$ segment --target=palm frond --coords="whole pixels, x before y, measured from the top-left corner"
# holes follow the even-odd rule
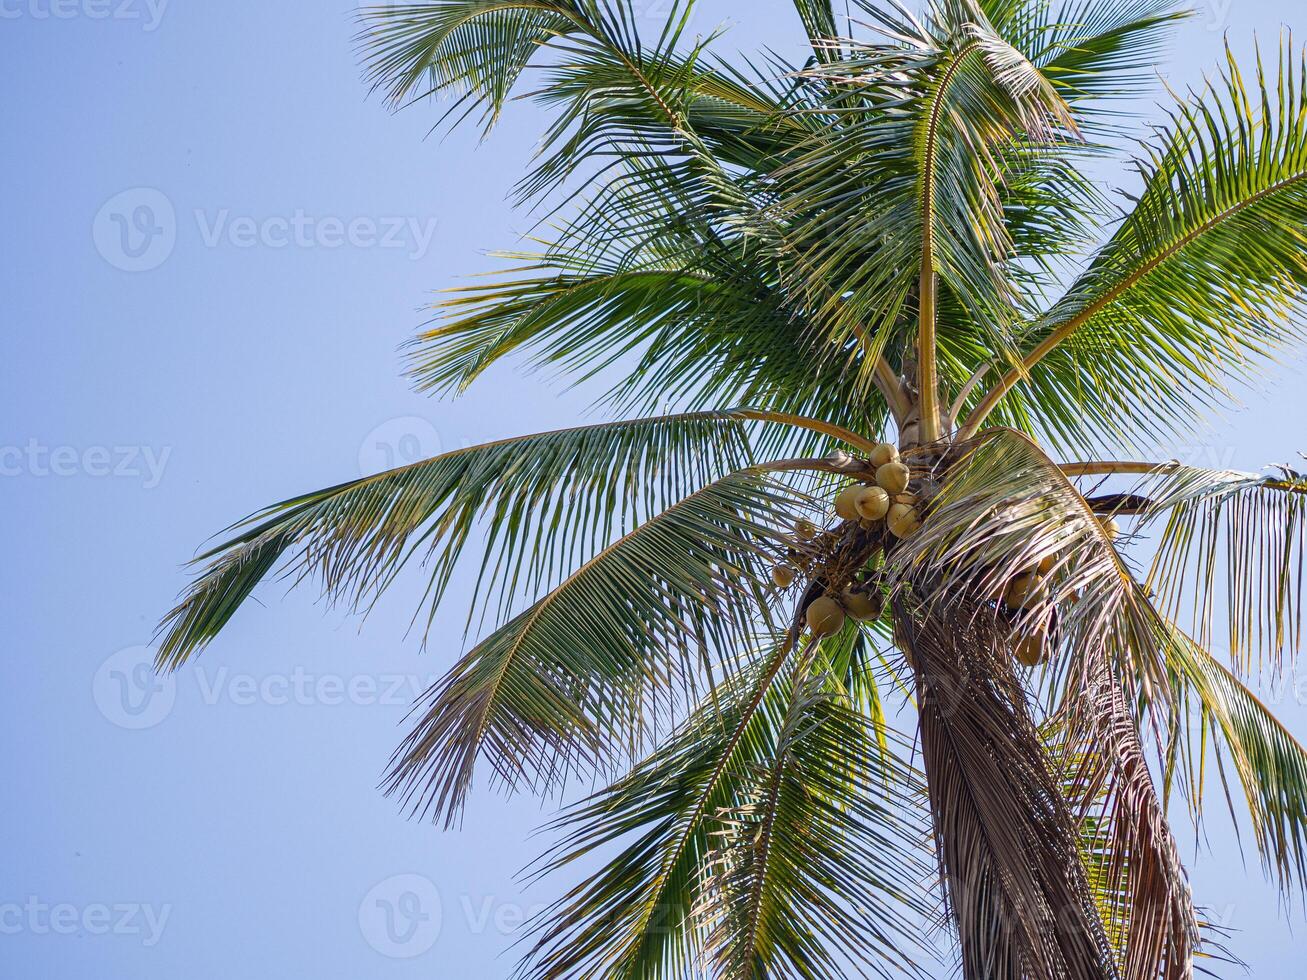
[[[1139,732],[1141,721],[1127,699],[1129,679],[1122,681],[1103,657],[1093,657],[1084,665],[1085,677],[1074,685],[1079,703],[1063,705],[1071,729],[1066,736],[1071,747],[1066,780],[1067,802],[1082,831],[1082,846],[1088,855],[1087,873],[1096,886],[1122,976],[1131,980],[1192,980],[1200,929],[1188,879],[1168,822],[1166,807],[1151,774]]]
[[[1286,344],[1301,339],[1303,289],[1307,282],[1307,258],[1302,230],[1307,216],[1307,71],[1283,48],[1277,72],[1260,64],[1250,87],[1232,60],[1222,80],[1179,105],[1140,165],[1145,188],[1111,239],[1066,294],[1026,333],[1023,361],[979,402],[963,431],[971,435],[1011,389],[1018,386],[1041,411],[1040,426],[1067,445],[1088,446],[1116,437],[1129,446],[1165,437],[1192,424],[1197,412],[1214,404]]]
[[[557,588],[481,642],[423,697],[426,710],[394,758],[386,786],[412,811],[452,822],[462,810],[478,759],[483,757],[498,781],[511,791],[524,784],[537,793],[549,793],[578,771],[609,770],[644,747],[651,728],[676,717],[678,709],[704,682],[710,686],[732,668],[724,653],[752,640],[760,609],[765,613],[774,596],[766,572],[795,505],[794,493],[772,483],[764,473],[748,470],[719,479],[641,524],[584,565]]]
[[[824,662],[825,651],[808,650],[796,664],[787,641],[718,693],[658,752],[611,788],[558,821],[568,832],[544,868],[551,872],[620,840],[627,845],[604,869],[572,891],[537,925],[538,943],[522,970],[532,980],[586,975],[640,978],[698,978],[707,967],[720,977],[819,977],[839,962],[847,969],[914,970],[910,957],[921,945],[911,937],[912,917],[924,913],[917,883],[923,872],[919,833],[899,795],[911,792],[911,773],[881,751],[866,718],[850,710],[814,665]]]
[[[1018,634],[1034,629],[1055,630],[1078,663],[1104,651],[1118,674],[1132,676],[1152,696],[1165,697],[1167,672],[1158,650],[1158,637],[1165,634],[1165,624],[1106,533],[1090,505],[1063,472],[1031,439],[1013,430],[993,429],[971,444],[962,444],[931,508],[931,514],[923,529],[896,551],[889,565],[893,583],[930,582],[930,602],[981,601],[996,605],[1011,581],[1052,555],[1057,559],[1043,589],[1013,617],[1013,630]]]
[[[1307,888],[1307,752],[1262,702],[1208,651],[1176,630],[1168,654],[1184,705],[1197,711],[1200,730],[1195,751],[1202,752],[1208,740],[1204,737],[1209,730],[1223,743],[1243,792],[1257,847],[1266,870],[1276,876],[1286,891],[1292,883]],[[1223,763],[1219,773],[1236,824],[1240,818],[1234,808]],[[1200,779],[1192,791],[1201,807],[1202,787]],[[1175,731],[1175,737],[1194,739],[1192,732]],[[1191,724],[1191,712],[1176,716]],[[1217,746],[1218,761],[1224,758]]]
[[[788,705],[773,720],[769,758],[750,773],[732,806],[717,811],[714,846],[706,858],[707,875],[696,916],[705,922],[705,958],[719,978],[805,978],[857,974],[919,973],[927,956],[913,926],[924,916],[922,829],[901,802],[920,790],[897,762],[877,745],[886,738],[869,717],[853,710],[819,674],[789,680]]]
[[[799,286],[809,283],[809,299],[836,342],[860,329],[885,333],[898,329],[926,302],[921,293],[933,276],[966,314],[951,329],[979,331],[988,350],[1006,349],[1014,299],[1001,270],[1013,253],[999,186],[1004,148],[1033,140],[1041,142],[1075,128],[1065,105],[1033,64],[997,34],[979,9],[970,3],[948,2],[932,6],[932,18],[923,23],[873,7],[877,27],[893,40],[877,44],[861,42],[843,60],[811,69],[805,76],[827,92],[824,109],[829,128],[810,140],[806,151],[780,169],[781,206],[789,221],[788,241],[802,259],[791,272]],[[940,357],[957,356],[956,340],[940,327]]]
[[[610,537],[715,478],[751,462],[744,419],[725,413],[694,413],[577,428],[499,441],[454,452],[275,504],[229,529],[239,533],[194,560],[203,570],[162,624],[159,664],[174,669],[216,636],[259,582],[285,560],[294,579],[317,575],[326,593],[359,606],[371,602],[416,553],[424,552],[431,565],[431,611],[439,603],[462,551],[481,520],[492,520],[482,564],[479,608],[495,609],[497,594],[507,603],[517,594],[554,582]]]
[[[1058,3],[1023,0],[981,0],[981,5],[997,30],[1033,62],[1083,118],[1088,104],[1104,98],[1134,95],[1156,83],[1155,69],[1176,24],[1192,14],[1178,0],[1062,0]]]
[[[1279,670],[1285,651],[1296,652],[1302,637],[1303,570],[1307,538],[1307,479],[1290,471],[1278,477],[1177,465],[1160,467],[1157,473],[1140,481],[1136,491],[1152,500],[1141,516],[1141,522],[1166,521],[1146,584],[1157,593],[1160,608],[1174,620],[1189,606],[1195,639],[1203,648],[1212,646],[1217,598],[1221,599],[1227,627],[1225,635],[1230,655],[1241,670],[1252,670],[1269,657],[1273,668]]]
[[[578,31],[591,33],[598,29],[595,5],[582,0],[432,0],[428,2],[370,6],[361,8],[362,29],[357,40],[365,56],[365,71],[374,88],[383,91],[392,104],[401,104],[408,99],[447,92],[470,96],[485,108],[491,121],[499,113],[530,58],[554,38]]]

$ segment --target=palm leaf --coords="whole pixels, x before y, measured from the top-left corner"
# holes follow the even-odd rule
[[[1241,669],[1250,669],[1268,655],[1278,670],[1284,651],[1297,651],[1302,634],[1302,578],[1307,510],[1307,479],[1291,472],[1278,477],[1177,465],[1160,467],[1154,475],[1141,480],[1136,490],[1152,500],[1141,516],[1141,523],[1166,520],[1146,584],[1156,591],[1161,608],[1174,619],[1186,604],[1191,608],[1196,640],[1205,647],[1212,645],[1216,599],[1223,598],[1229,653]]]
[[[1232,380],[1241,380],[1283,346],[1300,338],[1302,289],[1307,282],[1303,229],[1307,216],[1307,87],[1290,54],[1282,51],[1278,73],[1269,73],[1259,64],[1251,89],[1232,61],[1222,81],[1180,105],[1141,163],[1145,188],[1113,236],[1066,294],[1026,332],[1023,363],[1012,369],[971,414],[963,433],[972,434],[1009,390],[1019,386],[1041,410],[1044,430],[1069,444],[1082,446],[1118,436],[1131,446],[1187,428],[1199,409],[1216,404]]]
[[[239,533],[194,560],[203,570],[161,626],[160,664],[174,669],[216,636],[251,592],[284,558],[296,579],[317,574],[327,593],[359,605],[373,600],[422,547],[432,562],[430,593],[433,615],[460,555],[480,520],[493,520],[482,564],[481,608],[494,608],[497,592],[510,602],[516,593],[555,580],[612,534],[750,460],[743,418],[721,413],[696,413],[569,429],[471,447],[275,504],[230,529]]]
[[[658,719],[675,718],[680,703],[731,665],[721,654],[752,638],[760,606],[765,612],[770,597],[765,575],[781,526],[789,524],[795,497],[758,472],[744,471],[718,480],[643,523],[581,567],[561,585],[476,646],[426,696],[422,718],[396,754],[386,785],[412,810],[452,821],[463,808],[478,757],[485,757],[497,781],[513,790],[523,783],[539,794],[560,786],[575,772],[609,768],[641,748]]]
[[[1203,733],[1210,729],[1222,739],[1245,797],[1257,847],[1267,871],[1275,874],[1286,889],[1294,881],[1302,888],[1307,882],[1307,752],[1259,699],[1210,653],[1176,630],[1176,642],[1169,647],[1170,661],[1186,704],[1195,707]],[[1201,805],[1201,780],[1196,788],[1196,804]],[[1219,772],[1223,785],[1229,780],[1223,765]]]
[[[837,342],[859,329],[887,332],[896,328],[907,314],[923,311],[929,327],[935,277],[966,313],[956,328],[980,331],[989,350],[1005,348],[1013,298],[1000,268],[1012,254],[999,188],[1002,148],[1075,128],[1064,104],[1034,66],[994,31],[978,7],[951,0],[934,6],[925,24],[875,8],[876,25],[894,40],[879,44],[860,43],[840,62],[815,67],[805,75],[828,92],[825,109],[830,128],[809,141],[808,150],[780,170],[783,209],[792,217],[788,240],[803,260],[791,271]],[[941,331],[939,357],[956,356],[955,339]],[[933,351],[935,337],[928,334],[925,349]]]
[[[630,842],[604,869],[569,893],[537,926],[538,942],[522,973],[532,978],[599,976],[650,979],[699,977],[705,961],[721,977],[769,976],[813,978],[875,962],[875,970],[914,970],[908,957],[921,946],[911,936],[912,915],[924,914],[915,884],[924,871],[910,814],[885,793],[909,790],[911,775],[878,750],[876,735],[809,666],[817,654],[812,649],[795,665],[787,644],[757,662],[708,703],[659,751],[612,788],[582,804],[558,823],[569,831],[545,868],[554,871],[618,840]]]

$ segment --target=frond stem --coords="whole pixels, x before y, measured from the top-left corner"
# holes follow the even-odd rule
[[[751,420],[773,422],[802,428],[825,435],[869,453],[875,448],[876,443],[844,427],[821,420],[786,413],[751,409],[741,409],[730,413]]]
[[[952,59],[932,94],[930,112],[926,122],[921,197],[922,234],[918,328],[918,383],[922,441],[927,444],[939,441],[941,430],[936,349],[937,292],[938,284],[934,253],[934,225],[936,205],[935,168],[937,164],[939,129],[945,94],[965,61],[979,45],[973,40],[961,48]]]

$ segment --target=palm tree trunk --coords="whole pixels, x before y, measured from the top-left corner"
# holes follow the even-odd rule
[[[961,942],[963,974],[968,980],[1114,980],[1119,975],[1079,857],[1075,830],[1059,786],[1048,769],[1045,752],[1012,669],[1003,631],[991,611],[974,604],[935,605],[929,612],[910,609],[905,599],[897,598],[894,608],[899,640],[914,669],[919,703],[921,745],[945,896]]]

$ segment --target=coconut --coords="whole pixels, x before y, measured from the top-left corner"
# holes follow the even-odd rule
[[[1038,574],[1026,574],[1017,576],[1010,581],[1004,593],[1003,601],[1007,607],[1014,610],[1026,608],[1042,588],[1043,580]]]
[[[1047,655],[1046,634],[1041,630],[1021,637],[1015,646],[1013,652],[1016,660],[1026,667],[1034,667],[1044,662]]]
[[[869,521],[877,521],[886,516],[890,506],[890,499],[888,494],[882,487],[861,487],[854,499],[855,507],[860,517]]]
[[[1037,569],[1038,574],[1043,575],[1047,575],[1053,570],[1057,563],[1059,556],[1055,553],[1050,553],[1042,558],[1038,564]]]
[[[796,572],[794,568],[787,564],[776,565],[772,570],[771,577],[775,584],[782,589],[787,588],[792,584],[796,576]]]
[[[884,597],[879,591],[869,593],[858,591],[845,592],[841,597],[842,604],[850,616],[857,621],[864,622],[878,619],[884,611]]]
[[[897,447],[889,443],[880,443],[874,447],[868,457],[871,464],[876,468],[898,460],[900,455]]]
[[[892,533],[899,538],[907,538],[916,532],[921,525],[920,516],[915,508],[907,504],[896,503],[890,507],[887,516],[887,525]]]
[[[895,461],[879,467],[876,472],[876,483],[890,494],[896,494],[904,492],[907,488],[911,477],[908,467],[901,462]]]
[[[1114,518],[1108,517],[1101,517],[1099,520],[1104,532],[1110,541],[1115,542],[1119,537],[1121,533],[1121,526]]]
[[[855,485],[846,488],[836,495],[834,503],[834,508],[838,516],[844,520],[853,521],[858,520],[859,516],[856,506],[856,496],[866,488],[861,485]]]
[[[913,521],[919,521],[922,517],[916,512],[916,508],[909,503],[893,503],[885,514],[885,522],[894,533],[899,534],[894,529],[900,527],[905,527]]]
[[[823,637],[832,635],[839,632],[843,628],[846,617],[843,609],[836,600],[827,596],[822,596],[811,603],[806,612],[806,622],[814,637]]]
[[[795,532],[800,541],[810,541],[817,536],[818,531],[815,525],[810,521],[806,519],[799,519],[795,525]]]

